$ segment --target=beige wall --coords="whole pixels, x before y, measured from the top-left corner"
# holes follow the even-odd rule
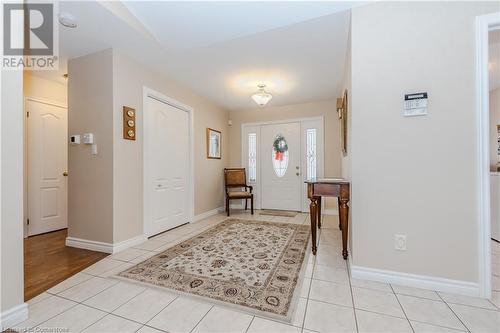
[[[350,172],[351,168],[351,150],[352,142],[351,144],[352,132],[352,110],[351,101],[352,97],[351,64],[351,28],[349,32],[347,50],[346,63],[343,81],[342,85],[344,90],[347,90],[348,101],[347,104],[347,153],[345,156],[341,151],[341,174],[343,178],[347,179],[351,178]]]
[[[142,208],[143,188],[142,176],[143,172],[142,148],[143,128],[143,87],[148,87],[193,108],[194,112],[194,157],[195,215],[215,209],[223,205],[223,169],[229,161],[228,136],[228,112],[206,99],[197,95],[188,89],[153,70],[130,59],[116,50],[113,57],[114,65],[114,187],[114,205],[115,219],[114,238],[115,242],[122,241],[142,233],[143,207]],[[137,141],[130,141],[122,139],[122,109],[124,105],[135,108],[137,112],[137,118],[138,132]],[[222,130],[222,160],[206,159],[206,127]]]
[[[24,303],[23,244],[23,118],[23,79],[21,71],[1,71],[0,75],[1,97],[0,121],[1,141],[0,157],[1,161],[0,190],[0,211],[1,215],[0,234],[0,315]]]
[[[215,209],[223,205],[223,184],[222,179],[223,169],[229,158],[229,147],[223,144],[222,160],[207,160],[206,155],[205,128],[211,127],[222,131],[224,143],[228,137],[227,123],[228,112],[184,87],[142,64],[137,63],[118,51],[109,49],[98,53],[71,60],[69,66],[69,126],[71,134],[95,133],[99,153],[96,157],[90,156],[90,148],[84,145],[70,146],[69,165],[70,179],[69,194],[70,236],[115,244],[143,234],[143,151],[142,147],[143,127],[143,87],[147,87],[194,108],[195,215]],[[131,141],[122,139],[122,106],[129,106],[137,110],[137,141]]]
[[[430,276],[474,282],[478,282],[477,217],[475,74],[475,16],[500,10],[498,2],[378,2],[353,9],[352,14],[352,154],[351,158],[352,202],[353,265]],[[429,92],[429,116],[406,118],[402,116],[403,94],[423,91]],[[394,251],[394,234],[407,234],[407,251]]]
[[[490,123],[490,165],[496,167],[498,162],[499,162],[497,152],[498,145],[497,142],[497,125],[500,125],[500,88],[490,91],[489,96]]]
[[[68,131],[69,135],[88,133],[93,133],[98,147],[98,155],[92,157],[89,145],[69,145],[68,162],[68,235],[72,237],[108,243],[113,243],[113,111],[113,55],[111,49],[70,60],[68,64]]]
[[[54,102],[58,104],[66,106],[67,104],[67,84],[46,79],[38,76],[29,71],[24,71],[24,84],[23,82],[24,96],[27,97],[32,97],[37,99],[41,99],[50,102]]]

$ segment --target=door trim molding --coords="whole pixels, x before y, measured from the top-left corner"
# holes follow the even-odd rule
[[[194,172],[194,108],[193,108],[178,101],[159,92],[144,86],[143,89],[143,114],[142,129],[144,134],[143,137],[143,194],[143,235],[152,236],[147,234],[146,222],[148,219],[148,213],[146,209],[146,202],[149,198],[146,186],[147,173],[146,162],[146,148],[148,136],[145,128],[147,107],[147,99],[151,98],[176,108],[188,113],[189,123],[188,125],[189,129],[189,173],[188,171],[189,178],[187,187],[189,200],[188,205],[188,222],[194,221],[194,181],[195,177]]]
[[[489,86],[488,63],[488,31],[500,29],[500,12],[476,17],[476,48],[475,52],[476,58],[476,114],[477,154],[476,158],[477,166],[477,198],[478,206],[477,213],[478,271],[479,297],[491,298],[491,250],[490,243],[491,232],[490,193],[490,163],[489,150],[490,146],[489,141]]]
[[[28,182],[29,181],[28,176],[29,159],[28,158],[28,119],[27,114],[29,101],[40,103],[66,109],[66,112],[68,112],[68,106],[63,104],[59,102],[48,99],[34,97],[28,96],[24,96],[23,99],[23,135],[24,143],[23,147],[24,165],[23,175],[24,179],[23,192],[24,201],[23,210],[23,235],[26,239],[29,235],[29,228],[27,224],[27,220],[29,219],[29,197],[28,193],[29,189]]]
[[[302,123],[310,121],[321,121],[322,136],[321,140],[323,141],[321,153],[322,155],[322,164],[320,167],[322,173],[324,173],[325,165],[325,145],[326,141],[325,124],[325,115],[320,115],[318,116],[296,118],[277,120],[246,123],[242,123],[240,128],[241,152],[240,162],[242,166],[246,166],[247,164],[245,153],[246,151],[245,146],[246,142],[245,131],[247,127],[259,127],[267,125],[275,125],[293,123],[300,123],[300,145],[302,150]],[[259,160],[258,165],[259,170],[257,172],[258,178],[256,184],[258,188],[258,199],[255,205],[257,209],[262,209],[262,197],[261,193],[262,189],[261,179],[262,181],[261,165]],[[301,188],[300,211],[302,211],[303,205],[302,185]],[[259,130],[258,145],[257,149],[259,149],[261,137]],[[303,157],[302,154],[300,154],[300,164],[302,168]],[[322,206],[322,211],[325,212],[324,203]],[[321,177],[324,175],[318,175]]]

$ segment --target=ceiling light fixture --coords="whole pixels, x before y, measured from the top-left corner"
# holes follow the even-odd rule
[[[263,107],[264,106],[271,100],[273,96],[269,93],[265,91],[266,84],[258,84],[258,86],[259,90],[250,97],[258,104],[258,105]]]
[[[78,23],[76,17],[66,12],[61,12],[60,14],[59,12],[58,19],[59,23],[64,26],[70,28],[76,28]]]

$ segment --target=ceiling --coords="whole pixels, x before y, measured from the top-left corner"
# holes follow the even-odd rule
[[[490,91],[495,89],[500,88],[500,30],[496,30],[489,33],[489,85]]]
[[[189,87],[196,92],[231,110],[255,108],[250,96],[257,88],[257,84],[263,82],[274,96],[269,105],[286,105],[333,98],[340,96],[346,58],[350,15],[348,9],[361,4],[357,2],[176,2],[154,1],[114,2],[60,1],[59,12],[67,12],[78,18],[78,28],[71,29],[60,26],[59,34],[60,72],[38,72],[37,75],[62,81],[62,75],[67,69],[67,60],[111,47],[125,51],[131,58],[150,66]]]

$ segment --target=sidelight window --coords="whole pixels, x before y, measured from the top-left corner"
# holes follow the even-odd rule
[[[257,137],[256,133],[249,133],[248,136],[248,172],[249,182],[256,182],[257,164]]]
[[[308,180],[316,178],[317,164],[317,144],[316,140],[317,136],[316,137],[317,132],[316,129],[307,129],[306,134],[306,162],[307,178]]]

